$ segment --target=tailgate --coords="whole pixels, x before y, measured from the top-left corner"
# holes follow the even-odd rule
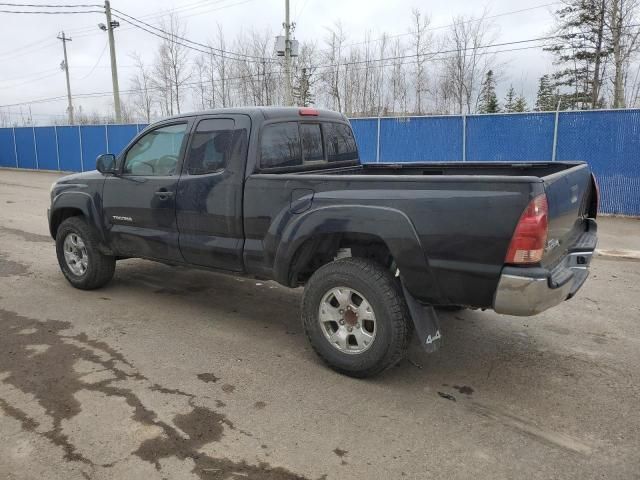
[[[569,251],[574,249],[588,238],[596,239],[594,235],[584,235],[590,224],[587,220],[590,216],[595,217],[596,212],[592,212],[592,195],[595,193],[590,169],[587,164],[581,164],[571,168],[543,178],[549,211],[549,222],[546,251],[542,261],[543,266],[553,266]],[[584,247],[594,249],[596,244]]]

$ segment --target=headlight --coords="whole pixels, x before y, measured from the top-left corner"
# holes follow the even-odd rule
[[[50,187],[50,197],[52,197],[54,190],[57,185],[57,182],[53,182]]]

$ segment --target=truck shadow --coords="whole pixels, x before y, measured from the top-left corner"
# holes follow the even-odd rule
[[[424,352],[414,337],[407,359],[378,377],[367,381],[403,388],[418,384],[457,398],[471,398],[475,393],[492,391],[501,395],[521,388],[521,393],[535,389],[543,389],[551,382],[575,378],[584,361],[556,352],[539,330],[528,326],[537,321],[525,318],[503,317],[490,312],[464,310],[457,312],[441,312],[440,316],[444,342],[441,350],[431,355]],[[252,330],[265,330],[273,341],[281,342],[283,348],[311,362],[321,365],[309,347],[299,320],[299,305],[302,291],[283,288],[274,283],[176,267],[170,267],[147,262],[134,261],[119,264],[116,278],[108,289],[116,298],[120,289],[138,292],[142,298],[153,296],[153,301],[188,305],[190,309],[204,312],[208,321],[243,335]],[[510,389],[503,388],[506,382]]]

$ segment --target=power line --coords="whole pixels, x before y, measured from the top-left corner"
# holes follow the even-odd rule
[[[517,14],[561,4],[562,2],[557,1],[536,6],[511,11],[503,12],[498,14],[476,18],[450,24],[427,28],[423,31],[434,31],[449,28],[456,25],[461,25],[475,23],[485,20],[490,19]],[[378,42],[386,39],[397,38],[412,35],[417,32],[412,31],[397,34],[385,35],[376,39],[370,40],[370,42]],[[367,41],[360,42],[352,43],[344,45],[344,47],[348,47],[360,45],[367,43]]]
[[[90,76],[91,76],[98,66],[102,59],[107,48],[109,44],[106,40],[104,47],[101,52],[96,62],[89,72],[89,73],[82,77],[83,78],[77,79],[80,81],[84,80]]]
[[[13,107],[23,105],[46,103],[63,100],[67,97],[63,96],[58,96],[43,98],[29,101],[12,103],[13,104],[0,105],[1,108]],[[542,48],[545,45],[535,45],[533,46],[521,47],[510,49],[480,52],[476,55],[480,56]],[[232,77],[218,78],[214,80],[214,83],[219,83],[223,81],[242,80],[252,78],[259,78],[265,75],[262,73],[257,73]],[[96,98],[106,96],[110,96],[112,92],[102,91],[104,92],[92,92],[74,95],[73,98]],[[368,68],[382,68],[398,66],[390,62],[390,64],[381,64],[373,66],[367,65],[350,69],[350,71],[367,69]],[[333,68],[346,65],[343,63],[336,63],[311,67],[315,70],[319,70]],[[126,94],[139,93],[146,89],[129,89],[120,92]],[[428,59],[431,61],[440,61],[457,58],[453,56]],[[198,81],[186,82],[182,86],[196,86],[204,82]],[[162,90],[162,87],[149,87],[148,90]],[[404,65],[409,65],[418,61],[402,63]]]
[[[240,58],[228,56],[231,55],[243,55],[232,52],[221,51],[218,49],[204,45],[203,48],[177,41],[173,38],[182,38],[170,33],[162,34],[149,29],[143,26],[136,24],[129,20],[116,14],[113,14],[114,17],[135,27],[159,38],[195,51],[208,55],[218,56],[229,60],[250,62],[251,63],[274,63],[273,59],[267,57],[241,56]]]
[[[181,44],[175,41],[174,39],[178,39],[189,44],[204,48],[208,51],[202,53],[211,53],[211,51],[217,52],[220,56],[231,55],[247,59],[257,60],[261,62],[266,61],[264,60],[270,61],[274,60],[270,58],[232,52],[214,47],[209,45],[194,41],[174,33],[169,32],[158,27],[138,19],[115,8],[111,9],[128,18],[123,18],[114,13],[114,16],[136,27],[151,33],[153,33],[146,30],[132,22],[133,21],[155,30],[167,36],[166,40],[179,44],[188,48],[192,48],[187,45]],[[233,60],[239,60],[227,56],[226,58]],[[201,52],[203,50],[193,49]]]
[[[14,3],[10,3],[0,2],[0,5],[5,6],[19,7],[50,8],[82,8],[101,7],[101,5],[95,4],[71,4],[73,5],[67,4],[34,4]]]
[[[213,2],[207,0],[181,6],[175,9],[162,11],[161,13],[152,13],[140,16],[137,18],[151,19],[160,18],[172,13],[181,13],[190,10],[194,10],[206,7],[205,10],[181,16],[181,19],[190,17],[196,15],[201,15],[205,13],[217,11],[243,4],[248,3],[255,0],[245,0],[235,3],[216,7],[216,5],[229,0],[220,0]],[[78,37],[91,36],[97,33],[83,33],[86,32],[91,32],[94,28],[88,27],[76,30],[75,31],[83,35],[75,35]],[[133,29],[133,26],[123,28],[123,30]]]
[[[0,13],[17,14],[30,14],[53,15],[62,15],[77,14],[100,13],[104,12],[97,10],[73,11],[26,11],[4,10],[0,10]]]

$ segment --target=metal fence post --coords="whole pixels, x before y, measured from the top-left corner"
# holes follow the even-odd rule
[[[106,153],[108,153],[110,152],[109,145],[108,131],[108,127],[107,124],[104,125],[105,129],[105,133],[106,147]]]
[[[57,127],[58,126],[54,125],[54,131],[56,147],[57,168],[58,171],[60,171],[60,156],[59,147],[58,134]]]
[[[84,163],[83,159],[82,142],[82,136],[81,127],[79,124],[78,126],[79,140],[80,156],[81,168],[81,172],[84,172]]]
[[[555,113],[554,133],[553,137],[552,156],[552,161],[556,161],[557,155],[557,148],[558,134],[559,112],[559,108]]]
[[[467,118],[466,114],[462,114],[462,161],[466,163],[466,136]]]
[[[377,136],[376,157],[376,163],[380,163],[380,141],[381,123],[381,119],[378,115],[377,122]]]
[[[14,156],[15,156],[16,168],[19,168],[19,166],[17,150],[16,138],[15,127],[13,127],[12,130],[13,136]]]
[[[39,165],[38,152],[36,138],[35,130],[35,126],[32,126],[33,139],[34,143],[34,150],[36,163],[36,167],[37,171],[39,169]]]

